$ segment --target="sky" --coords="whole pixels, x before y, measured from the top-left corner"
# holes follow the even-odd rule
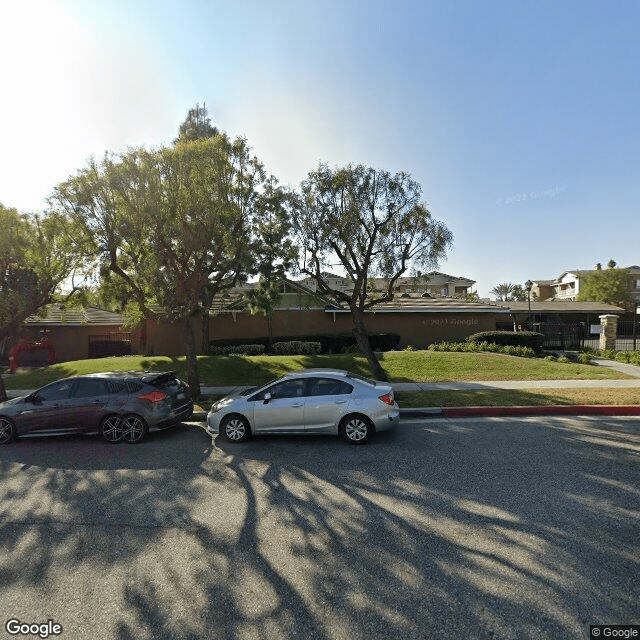
[[[484,298],[498,283],[554,278],[571,269],[588,269],[614,258],[619,266],[640,265],[640,2],[543,0],[532,2],[457,0],[232,0],[29,0],[0,0],[0,203],[24,212],[44,211],[55,186],[107,151],[120,152],[130,147],[170,145],[190,107],[205,103],[213,124],[233,137],[244,135],[257,156],[280,182],[295,188],[321,161],[333,168],[355,162],[392,172],[405,171],[421,184],[430,212],[452,230],[454,243],[438,270],[477,281],[474,289]]]

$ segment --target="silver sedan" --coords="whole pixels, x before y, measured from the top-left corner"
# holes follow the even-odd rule
[[[352,444],[365,444],[375,432],[391,428],[399,423],[399,407],[395,401],[392,387],[385,383],[368,379],[345,371],[332,369],[310,369],[288,374],[258,389],[254,388],[224,398],[214,403],[207,417],[207,432],[212,435],[219,433],[231,442],[243,442],[255,433],[289,433],[293,434],[324,433],[339,434]]]

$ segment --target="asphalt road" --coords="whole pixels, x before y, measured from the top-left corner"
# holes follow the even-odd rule
[[[562,417],[404,420],[396,431],[379,434],[369,446],[353,447],[331,437],[261,437],[241,446],[210,439],[199,423],[154,435],[139,446],[109,445],[95,438],[72,437],[21,441],[0,449],[0,638],[21,638],[4,630],[6,621],[61,624],[63,639],[341,639],[586,639],[592,623],[640,623],[640,418]]]

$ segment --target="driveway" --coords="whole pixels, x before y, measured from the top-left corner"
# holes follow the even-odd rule
[[[330,437],[261,437],[241,446],[211,440],[197,422],[155,435],[138,446],[109,445],[96,438],[29,440],[0,448],[0,602],[3,636],[5,621],[12,618],[28,623],[56,622],[62,626],[61,638],[140,639],[177,638],[280,639],[497,638],[530,639],[587,638],[590,623],[639,623],[640,418],[535,417],[512,418],[404,420],[398,430],[379,434],[370,445],[355,448]]]

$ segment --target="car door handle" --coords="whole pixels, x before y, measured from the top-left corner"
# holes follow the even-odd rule
[[[344,404],[348,401],[344,400],[338,400],[340,401],[336,401],[335,404]]]
[[[303,403],[297,403],[290,406],[294,407],[299,407],[303,406]]]

